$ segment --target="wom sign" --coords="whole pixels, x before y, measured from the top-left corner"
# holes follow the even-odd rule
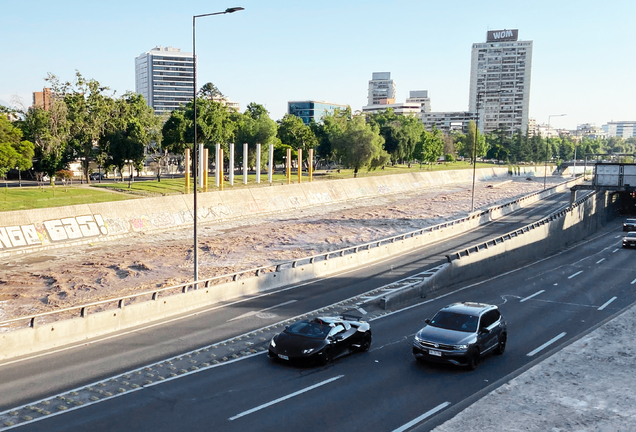
[[[505,30],[487,31],[487,42],[506,41],[518,41],[518,29],[512,30]]]
[[[38,246],[58,242],[86,238],[95,237],[108,234],[108,230],[101,215],[88,215],[47,221],[42,223],[26,225],[6,227],[0,227],[0,249],[12,249],[31,246]]]

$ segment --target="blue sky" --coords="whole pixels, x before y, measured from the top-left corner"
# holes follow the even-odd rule
[[[287,101],[312,99],[352,105],[354,111],[366,104],[367,88],[372,72],[390,71],[397,86],[397,102],[404,102],[410,90],[428,90],[433,111],[468,110],[471,43],[484,42],[488,30],[517,28],[521,40],[534,40],[530,105],[530,117],[545,124],[551,114],[568,114],[550,121],[556,127],[575,128],[577,124],[591,122],[600,125],[612,120],[636,120],[636,57],[634,53],[636,38],[636,4],[633,0],[579,1],[501,1],[351,0],[344,1],[230,0],[219,1],[111,0],[107,2],[22,0],[1,2],[0,11],[0,40],[4,41],[0,66],[0,101],[11,102],[17,97],[30,106],[33,92],[42,89],[48,71],[71,81],[76,69],[121,94],[134,88],[134,58],[157,45],[178,47],[190,53],[192,44],[192,15],[221,11],[228,7],[241,6],[246,10],[237,13],[197,19],[198,83],[213,82],[227,97],[240,102],[243,110],[250,101],[265,105],[275,120],[285,115]]]

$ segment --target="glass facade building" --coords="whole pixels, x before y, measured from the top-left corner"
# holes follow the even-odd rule
[[[143,95],[147,102],[154,110],[156,114],[168,114],[181,105],[187,104],[192,98],[194,82],[194,59],[192,53],[181,52],[179,48],[165,47],[156,47],[151,50],[138,56],[135,62],[135,74],[136,92]]]
[[[334,103],[315,101],[290,101],[288,104],[288,114],[294,115],[302,119],[307,126],[312,118],[316,123],[321,122],[324,115],[328,113],[333,113],[337,109],[344,109],[348,108],[348,105],[334,104]]]

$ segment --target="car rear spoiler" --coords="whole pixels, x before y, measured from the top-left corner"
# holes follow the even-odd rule
[[[346,320],[353,321],[361,321],[362,317],[363,316],[354,315],[346,312],[342,314],[342,318]]]

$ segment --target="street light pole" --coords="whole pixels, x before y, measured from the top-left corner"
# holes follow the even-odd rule
[[[193,211],[194,227],[193,236],[194,250],[193,254],[194,266],[194,282],[198,281],[198,249],[197,226],[197,171],[199,158],[197,144],[197,112],[196,95],[197,91],[196,76],[196,67],[197,63],[196,56],[196,18],[232,13],[245,9],[242,7],[232,7],[225,10],[226,11],[197,15],[193,16],[192,25],[193,23],[192,36],[193,60],[193,122],[194,128],[193,159],[193,182],[194,186],[193,201]]]
[[[550,131],[550,125],[551,117],[558,117],[565,116],[568,114],[561,114],[557,115],[549,115],[548,118],[548,126],[546,134],[545,158],[544,169],[544,190],[546,189],[547,171],[548,146],[548,142]]]

